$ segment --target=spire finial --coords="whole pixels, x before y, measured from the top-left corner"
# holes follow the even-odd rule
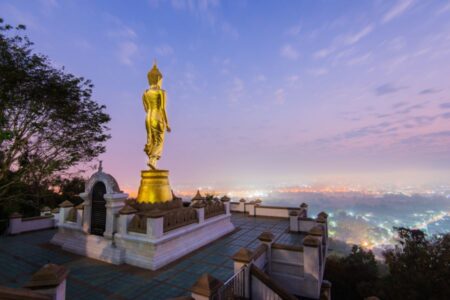
[[[98,170],[98,172],[102,172],[103,170],[102,164],[102,160],[100,160]]]

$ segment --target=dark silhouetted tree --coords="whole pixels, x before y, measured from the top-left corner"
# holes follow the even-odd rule
[[[404,228],[396,228],[398,235],[399,245],[393,249],[384,252],[384,257],[389,269],[389,274],[385,279],[384,290],[386,299],[409,299],[413,300],[426,299],[450,299],[450,234],[427,238],[424,231]]]
[[[106,125],[111,118],[104,112],[105,106],[100,105],[91,99],[93,85],[89,80],[69,74],[63,69],[54,68],[47,57],[32,51],[32,44],[23,33],[25,27],[21,25],[14,27],[7,25],[0,18],[0,187],[0,207],[19,201],[26,201],[35,197],[39,198],[48,191],[48,187],[54,176],[80,163],[88,162],[106,150],[104,144],[109,137]],[[24,185],[29,188],[17,188]]]
[[[332,282],[332,299],[344,299],[348,300],[357,299],[362,299],[366,297],[374,295],[376,292],[376,286],[378,278],[378,270],[377,263],[371,250],[367,251],[358,246],[354,245],[349,255],[344,257],[334,256],[332,255],[328,257],[325,269],[325,278]]]

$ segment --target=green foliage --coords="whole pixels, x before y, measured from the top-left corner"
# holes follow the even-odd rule
[[[389,275],[384,278],[385,294],[386,299],[450,299],[450,234],[427,238],[423,231],[404,228],[396,228],[399,240],[399,245],[394,249],[383,252],[384,257],[389,269]]]
[[[6,24],[0,19],[0,183],[0,206],[4,210],[11,210],[20,202],[31,205],[37,209],[43,197],[52,193],[49,189],[57,175],[80,163],[88,162],[105,151],[104,143],[109,137],[106,125],[111,118],[104,111],[106,106],[100,105],[91,99],[93,85],[90,81],[53,67],[47,57],[32,52],[32,44],[22,32],[26,28],[22,25],[15,27]]]
[[[344,257],[332,256],[328,257],[325,269],[325,278],[332,282],[332,299],[363,299],[370,296],[376,296],[382,299],[408,299],[413,300],[432,299],[450,299],[450,234],[428,238],[423,231],[405,228],[395,228],[398,235],[398,245],[393,249],[387,250],[383,254],[388,270],[387,274],[381,276],[379,269],[380,265],[376,261],[371,251],[366,251],[357,246],[353,246],[352,251],[349,255]]]
[[[366,251],[361,247],[354,245],[349,255],[344,257],[330,256],[327,259],[325,270],[325,278],[332,282],[332,299],[362,299],[375,294],[375,286],[378,276],[378,272],[377,263],[373,254],[372,251]]]

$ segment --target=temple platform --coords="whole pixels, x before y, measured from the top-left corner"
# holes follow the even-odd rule
[[[125,264],[121,265],[115,265],[65,251],[59,247],[50,243],[51,238],[55,235],[56,230],[48,230],[26,233],[15,236],[0,237],[0,261],[3,267],[0,271],[0,285],[12,287],[19,287],[28,281],[33,273],[48,262],[64,265],[70,271],[67,283],[67,299],[166,299],[179,296],[190,295],[192,286],[202,273],[208,273],[224,282],[234,274],[232,257],[242,246],[254,250],[260,244],[257,238],[263,231],[271,231],[275,236],[275,240],[287,244],[298,245],[303,237],[300,233],[288,233],[289,219],[261,217],[250,217],[246,214],[240,213],[231,213],[231,220],[236,229],[230,233],[189,254],[184,256],[156,271],[149,270]]]

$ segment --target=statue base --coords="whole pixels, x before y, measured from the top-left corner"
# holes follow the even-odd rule
[[[138,203],[148,203],[165,202],[172,201],[173,199],[172,193],[168,178],[169,172],[168,170],[146,170],[141,172],[141,180],[137,200]]]

